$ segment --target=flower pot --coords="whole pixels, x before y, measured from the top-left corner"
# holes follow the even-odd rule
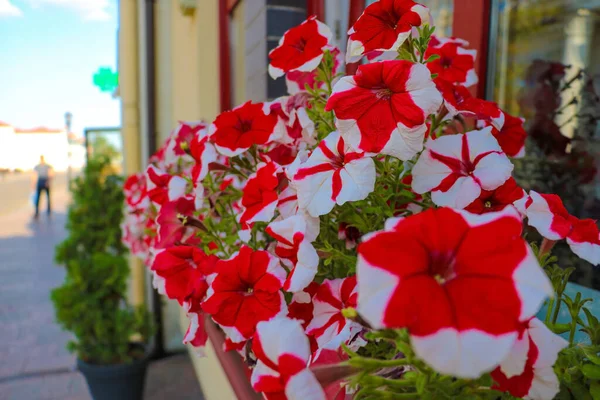
[[[145,379],[149,356],[144,358],[127,364],[105,365],[100,365],[90,364],[77,358],[77,366],[79,370],[84,376],[88,385],[91,395],[94,400],[142,400],[143,396]]]

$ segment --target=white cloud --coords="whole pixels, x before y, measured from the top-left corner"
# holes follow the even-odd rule
[[[29,0],[33,7],[47,5],[68,8],[73,10],[80,14],[84,19],[88,20],[105,21],[111,19],[111,14],[109,13],[109,9],[114,1],[115,0]],[[3,0],[0,0],[0,5]]]
[[[22,16],[22,11],[8,0],[0,0],[0,17],[9,16]]]

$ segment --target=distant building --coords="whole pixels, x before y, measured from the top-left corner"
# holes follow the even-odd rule
[[[73,168],[81,168],[85,162],[85,151],[82,141],[72,134],[67,135],[65,129],[51,129],[43,127],[28,129],[16,128],[4,122],[0,122],[0,169],[21,170],[31,170],[39,161],[40,156],[43,155],[48,163],[53,166],[56,171],[66,171],[69,165]]]

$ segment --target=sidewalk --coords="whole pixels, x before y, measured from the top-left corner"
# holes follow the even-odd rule
[[[31,221],[32,211],[29,205],[9,214],[0,215],[0,400],[87,400],[91,398],[83,377],[74,369],[75,358],[64,349],[70,336],[54,323],[54,312],[49,297],[50,291],[64,280],[64,269],[55,265],[53,261],[55,245],[64,239],[66,233],[64,227],[68,195],[64,189],[55,191],[52,197],[54,212],[49,219],[42,208],[39,221]],[[147,379],[146,400],[169,400],[190,399],[201,400],[202,396],[192,367],[187,355],[183,354],[152,363]]]

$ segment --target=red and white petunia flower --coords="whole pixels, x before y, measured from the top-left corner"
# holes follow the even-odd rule
[[[334,131],[325,138],[312,153],[306,162],[300,165],[292,178],[297,191],[299,206],[315,217],[329,213],[336,204],[341,205],[348,201],[355,201],[364,199],[374,190],[375,178],[375,165],[372,159],[361,152],[353,151],[345,142],[338,132]]]
[[[287,91],[291,96],[300,93],[305,92],[307,86],[310,88],[325,88],[325,82],[317,81],[317,71],[315,70],[308,72],[304,72],[296,70],[287,72],[285,75]],[[332,76],[342,72],[344,60],[344,56],[338,48],[334,47],[329,47],[326,49],[330,51],[334,61]]]
[[[297,189],[295,184],[293,178],[299,167],[308,160],[310,153],[306,150],[300,150],[296,156],[295,160],[284,168],[284,174],[288,181],[288,185],[280,192],[277,208],[282,218],[286,218],[301,213],[303,213],[299,206],[298,202]]]
[[[427,142],[425,151],[421,155],[412,170],[413,179],[412,187],[415,192],[421,194],[431,191],[432,201],[439,206],[448,206],[462,209],[480,197],[482,190],[490,191],[496,189],[509,179],[514,166],[502,151],[496,140],[491,133],[491,127],[480,130],[471,131],[464,134],[446,135]]]
[[[317,282],[313,281],[304,289],[293,294],[290,304],[288,306],[288,318],[295,319],[302,321],[302,325],[305,329],[312,320],[314,307],[313,299],[320,285]]]
[[[191,175],[192,181],[195,183],[202,181],[208,173],[209,169],[209,164],[217,161],[218,155],[214,146],[209,139],[208,133],[207,129],[199,132],[191,141],[189,147],[190,154],[195,162],[192,168]]]
[[[335,350],[352,339],[357,334],[362,330],[362,326],[358,323],[345,318],[341,311],[347,308],[356,308],[357,304],[357,283],[356,276],[351,276],[346,278],[329,280],[327,279],[322,283],[313,298],[314,309],[313,314],[313,318],[306,329],[308,335],[315,336],[319,347]]]
[[[126,203],[129,208],[134,209],[139,208],[144,209],[149,206],[148,202],[147,183],[146,176],[142,173],[137,173],[129,176],[125,182],[123,188]]]
[[[347,362],[349,358],[348,353],[341,347],[335,350],[325,349],[320,349],[311,361],[311,367],[321,368],[326,367],[332,368],[339,367]],[[357,389],[349,387],[347,379],[341,378],[330,383],[328,382],[320,382],[324,388],[327,400],[352,400]]]
[[[356,227],[343,222],[338,225],[338,239],[345,241],[345,247],[349,250],[355,248],[359,241],[362,236],[360,232]]]
[[[426,65],[432,74],[436,74],[442,79],[453,84],[459,84],[468,87],[477,83],[478,79],[475,70],[475,59],[477,55],[477,50],[466,49],[469,43],[461,39],[451,38],[433,38],[430,42],[429,46],[425,54],[425,60],[434,55],[440,56],[438,59],[428,62]]]
[[[474,97],[466,87],[462,85],[456,85],[437,77],[434,81],[437,88],[443,96],[445,106],[448,111],[446,118],[451,118],[459,114],[469,117],[473,117],[479,120],[487,122],[497,129],[502,129],[505,121],[505,115],[496,103]]]
[[[506,153],[508,157],[519,158],[525,156],[525,142],[527,137],[527,133],[523,127],[524,119],[522,118],[512,116],[503,111],[504,121],[501,128],[497,129],[489,120],[479,120],[478,122],[480,127],[489,126],[493,126],[492,133],[497,140],[504,153]]]
[[[536,318],[534,318],[524,324],[518,340],[513,346],[508,356],[491,374],[496,383],[492,388],[499,391],[508,392],[515,397],[534,400],[553,400],[559,391],[559,381],[553,369],[554,364],[560,351],[568,346],[568,342],[548,329],[544,323]]]
[[[189,324],[184,336],[183,341],[184,344],[188,344],[193,347],[195,351],[198,356],[204,356],[204,348],[208,340],[208,335],[205,330],[205,326],[204,313],[200,312],[195,312],[191,313],[188,313]]]
[[[278,46],[269,52],[269,56],[270,62],[268,68],[270,76],[275,79],[291,71],[309,72],[315,70],[322,60],[324,53],[324,49],[328,46],[332,35],[328,26],[317,20],[315,16],[311,16],[301,24],[286,31],[280,40]]]
[[[266,229],[266,233],[277,241],[275,249],[275,253],[287,267],[292,268],[284,284],[283,289],[292,292],[297,292],[307,287],[313,280],[317,272],[319,261],[319,257],[312,243],[316,238],[312,231],[308,229],[306,219],[301,215],[295,215],[279,221],[275,221],[269,224]]]
[[[150,164],[146,171],[148,195],[151,201],[159,205],[161,205],[168,201],[174,201],[184,196],[186,192],[187,182],[183,177],[167,173]]]
[[[239,222],[243,224],[251,224],[258,221],[269,222],[273,217],[277,206],[278,200],[277,188],[279,184],[277,175],[279,168],[274,162],[260,163],[257,167],[256,172],[249,177],[243,190],[243,194],[241,200],[241,204],[243,207],[243,211],[239,216]]]
[[[437,111],[442,103],[442,98],[431,79],[430,71],[423,65],[403,60],[377,62],[359,66],[356,75],[342,77],[335,85],[326,106],[327,111],[333,110],[337,118],[336,125],[341,135],[353,148],[369,153],[381,153],[394,156],[404,160],[410,159],[423,148],[423,141],[426,130],[426,119],[428,115]]]
[[[209,287],[206,299],[202,305],[202,309],[212,317],[223,329],[232,342],[238,343],[249,339],[253,336],[258,322],[268,320],[278,315],[287,315],[287,309],[283,294],[280,290],[286,277],[286,272],[280,265],[278,259],[265,251],[254,251],[245,245],[229,259],[218,261],[216,267],[217,273],[208,276]]]
[[[191,142],[198,136],[205,136],[205,132],[208,126],[204,121],[188,122],[180,121],[177,128],[172,132],[166,146],[166,154],[172,154],[173,159],[187,155],[187,150],[189,150]]]
[[[311,355],[309,341],[299,321],[286,318],[278,318],[265,322],[260,322],[257,327],[255,336],[252,345],[252,349],[257,359],[257,363],[251,375],[251,385],[258,392],[262,392],[265,398],[269,400],[303,400],[307,399],[316,400],[326,400],[325,392],[308,366]]]
[[[489,212],[499,211],[523,199],[527,196],[526,192],[517,184],[514,178],[510,177],[507,181],[497,188],[490,191],[482,190],[480,196],[465,208],[465,210],[476,214],[481,214]]]
[[[552,296],[553,288],[528,244],[521,236],[522,220],[515,208],[509,207],[502,211],[478,215],[448,208],[430,209],[410,217],[388,219],[385,230],[368,235],[358,247],[357,279],[358,283],[358,313],[375,328],[407,328],[416,354],[438,372],[465,378],[475,378],[497,366],[508,354],[518,336],[521,322],[533,317],[548,296]]]
[[[600,233],[595,221],[590,219],[581,220],[569,214],[562,202],[559,196],[552,194],[541,194],[531,190],[528,198],[525,203],[525,213],[528,219],[528,224],[536,228],[541,235],[546,239],[554,241],[566,239],[572,251],[581,258],[595,265],[600,265]]]
[[[413,27],[418,27],[431,21],[429,9],[423,5],[410,0],[380,0],[368,6],[348,32],[348,43],[346,57],[348,63],[356,62],[364,55],[371,52],[377,52],[396,51],[409,36]]]
[[[231,157],[238,155],[249,149],[253,145],[263,145],[275,139],[278,133],[275,128],[277,123],[277,116],[269,114],[269,109],[262,103],[253,103],[249,101],[229,111],[219,114],[209,128],[209,135],[217,150],[222,154],[226,156]]]
[[[308,116],[306,109],[309,106],[307,93],[303,92],[292,96],[283,96],[265,105],[270,109],[270,114],[277,116],[278,120],[276,129],[279,133],[275,142],[293,146],[299,148],[304,142],[304,146],[317,143],[314,137],[316,132],[314,123]]]
[[[150,236],[145,230],[148,218],[145,212],[140,213],[126,213],[122,224],[121,225],[121,233],[122,231],[121,239],[123,243],[129,250],[132,254],[143,259],[147,256],[149,249],[146,243],[146,239]]]
[[[155,244],[157,249],[162,249],[170,247],[179,242],[183,242],[195,234],[195,230],[183,223],[183,218],[187,218],[191,217],[195,209],[194,200],[183,197],[176,200],[167,202],[162,205],[156,219],[157,229],[157,240]]]
[[[150,269],[161,278],[159,281],[162,286],[158,288],[159,292],[166,295],[168,298],[177,300],[181,305],[193,298],[198,299],[204,299],[208,286],[205,277],[214,272],[215,266],[217,260],[215,256],[211,255],[207,255],[200,249],[194,246],[186,245],[170,247],[157,253]]]

